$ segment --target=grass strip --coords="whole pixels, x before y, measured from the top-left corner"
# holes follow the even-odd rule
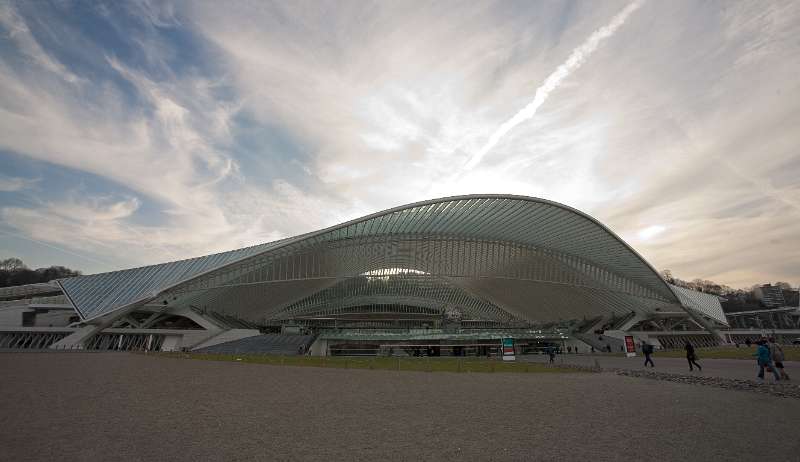
[[[218,361],[227,361],[285,366],[315,367],[345,369],[364,369],[410,371],[472,373],[564,373],[589,372],[589,369],[568,365],[554,365],[524,362],[505,362],[497,360],[462,358],[427,358],[366,357],[285,356],[242,354],[221,354],[161,352],[149,354],[162,357]]]

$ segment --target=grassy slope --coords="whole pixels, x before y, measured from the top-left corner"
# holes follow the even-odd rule
[[[522,362],[506,362],[495,360],[460,358],[402,358],[380,357],[334,357],[300,356],[242,355],[218,354],[167,353],[158,353],[158,355],[168,357],[223,361],[232,361],[278,365],[341,368],[441,372],[487,372],[546,373],[583,372],[576,368],[553,366],[545,364]]]

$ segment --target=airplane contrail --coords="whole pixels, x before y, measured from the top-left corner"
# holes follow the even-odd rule
[[[472,156],[465,166],[466,171],[474,168],[483,158],[499,141],[502,137],[519,124],[533,117],[539,108],[546,100],[551,92],[560,85],[563,80],[582,65],[585,61],[597,48],[602,41],[612,36],[624,23],[632,13],[642,5],[643,0],[637,0],[628,5],[612,19],[610,23],[593,32],[586,41],[572,51],[568,59],[553,72],[536,91],[534,98],[531,102],[497,129],[482,148]]]

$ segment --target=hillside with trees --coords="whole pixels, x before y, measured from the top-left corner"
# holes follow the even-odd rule
[[[46,282],[56,279],[76,276],[81,275],[80,271],[75,270],[62,266],[52,266],[45,268],[29,269],[21,259],[13,257],[0,260],[0,287],[5,287],[37,283]]]
[[[729,286],[712,281],[697,278],[691,281],[686,281],[676,277],[675,278],[669,269],[660,271],[661,277],[667,282],[677,286],[715,295],[722,297],[721,303],[723,308],[726,312],[731,312],[755,310],[764,308],[753,291],[762,284],[756,284],[748,288],[735,289]],[[787,306],[798,306],[800,303],[800,295],[797,289],[792,287],[788,282],[780,281],[771,284],[780,288],[783,294]]]

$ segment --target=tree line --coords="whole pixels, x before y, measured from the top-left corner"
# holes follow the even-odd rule
[[[45,268],[29,269],[21,259],[14,257],[0,260],[0,287],[5,287],[37,283],[46,282],[56,279],[76,276],[81,275],[80,271],[75,270],[62,266],[52,266]]]
[[[686,281],[673,276],[672,272],[668,269],[660,271],[660,275],[665,281],[677,286],[715,295],[726,297],[742,297],[752,293],[754,289],[763,284],[756,284],[748,288],[743,288],[735,289],[726,285],[717,283],[713,281],[697,278],[690,281]],[[773,286],[777,286],[786,291],[797,290],[787,282],[779,281],[772,284]]]

